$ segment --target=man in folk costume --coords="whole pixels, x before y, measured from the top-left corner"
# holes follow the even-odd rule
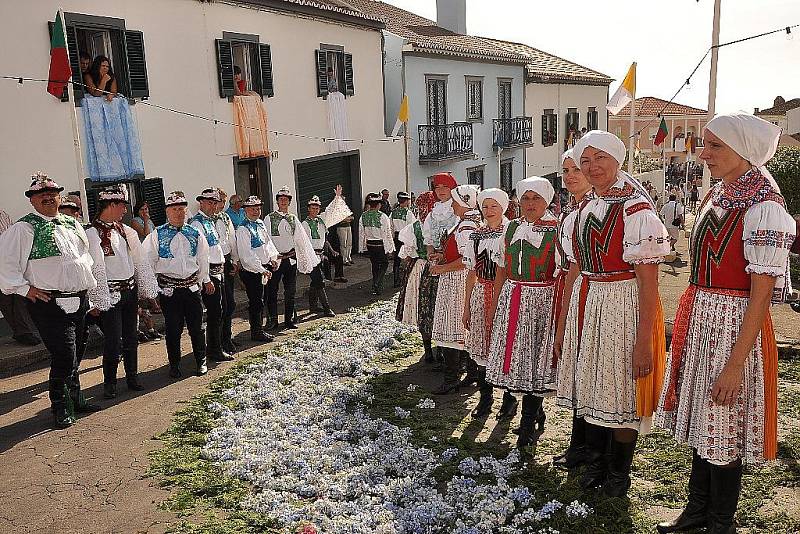
[[[579,291],[571,290],[571,301],[564,302],[565,285],[570,266],[576,262],[572,244],[572,237],[578,209],[582,204],[593,198],[592,187],[575,160],[571,149],[562,154],[562,180],[571,197],[562,207],[557,233],[556,252],[557,270],[555,298],[557,325],[556,338],[561,340],[566,321],[575,321]],[[583,464],[585,457],[585,420],[577,416],[575,390],[575,378],[577,353],[561,354],[557,362],[557,383],[556,404],[573,411],[570,443],[566,451],[553,459],[553,465],[573,469]]]
[[[296,281],[298,271],[303,274],[309,274],[321,261],[314,251],[312,245],[298,218],[288,211],[292,200],[292,196],[287,186],[283,186],[275,195],[278,210],[272,212],[264,219],[269,228],[271,240],[279,254],[278,258],[279,264],[268,283],[268,310],[270,317],[268,328],[270,330],[278,327],[277,298],[279,285],[283,279],[284,295],[284,327],[290,329],[296,329],[295,314]]]
[[[368,210],[363,212],[359,222],[359,253],[368,252],[372,267],[372,288],[371,293],[379,296],[382,290],[384,276],[388,267],[388,256],[395,252],[394,243],[391,227],[391,221],[387,215],[380,210],[382,197],[375,193],[370,193],[367,197]]]
[[[438,263],[430,268],[430,274],[440,277],[435,304],[432,338],[444,353],[444,375],[442,383],[434,394],[445,394],[458,389],[460,382],[461,366],[465,353],[464,349],[465,333],[463,318],[465,302],[464,292],[467,274],[463,260],[464,251],[469,244],[469,237],[481,222],[481,216],[477,208],[478,187],[474,185],[460,185],[451,190],[452,208],[459,221],[443,237],[441,246],[442,250]]]
[[[322,217],[320,218],[321,202],[318,196],[314,195],[307,203],[308,216],[302,223],[316,254],[320,261],[310,273],[311,280],[309,290],[309,312],[322,312],[325,317],[334,317],[335,313],[331,309],[326,290],[322,266],[328,263],[326,254],[332,255],[333,251],[327,243],[327,227]]]
[[[508,222],[503,230],[503,238],[496,253],[497,269],[494,284],[494,296],[491,309],[494,317],[486,381],[511,393],[523,393],[522,410],[517,447],[523,449],[534,443],[536,429],[542,432],[545,419],[542,404],[544,397],[554,394],[555,370],[552,359],[554,328],[555,249],[557,220],[547,208],[552,200],[555,191],[548,180],[537,177],[530,177],[519,182],[516,189],[519,196],[520,218]],[[501,406],[501,413],[513,413],[515,401],[504,395],[505,411]]]
[[[687,506],[676,520],[658,524],[660,533],[681,532],[706,527],[711,534],[736,532],[734,517],[741,489],[742,463],[754,464],[777,457],[777,349],[769,310],[770,302],[782,302],[791,289],[787,258],[796,234],[795,222],[786,210],[781,190],[764,165],[775,155],[781,128],[743,112],[717,116],[704,127],[704,147],[699,157],[706,162],[713,177],[721,180],[710,190],[700,207],[690,242],[691,267],[690,284],[679,302],[672,341],[672,349],[655,423],[669,431],[678,442],[689,444],[693,452]]]
[[[431,196],[435,197],[436,201],[426,216],[421,212],[420,217],[423,221],[422,230],[427,253],[427,260],[421,277],[418,304],[418,327],[420,331],[425,351],[424,359],[428,363],[432,363],[436,360],[432,348],[432,338],[436,298],[439,282],[439,276],[431,274],[431,268],[442,260],[442,242],[448,231],[458,224],[460,219],[453,210],[453,198],[451,192],[458,184],[450,173],[437,173],[432,180],[432,196],[425,193],[420,195],[418,204],[422,210],[427,208],[430,204]],[[441,352],[438,357],[441,361]]]
[[[626,495],[631,483],[630,470],[639,433],[648,433],[661,387],[665,362],[665,342],[663,317],[658,288],[658,264],[669,252],[668,235],[648,194],[638,181],[619,169],[626,156],[625,146],[615,135],[595,129],[582,137],[573,148],[574,160],[578,161],[582,172],[594,188],[595,198],[587,201],[580,207],[574,224],[573,245],[576,260],[565,279],[564,302],[570,302],[573,289],[579,292],[574,320],[566,324],[563,339],[556,339],[554,356],[577,354],[575,369],[575,408],[578,416],[585,419],[586,468],[578,482],[585,488],[600,487],[606,496],[619,497]]]
[[[75,423],[74,412],[90,412],[99,410],[98,406],[86,402],[81,393],[76,352],[84,332],[84,320],[89,307],[87,291],[96,287],[96,276],[105,279],[103,265],[94,265],[89,241],[83,228],[76,219],[59,213],[60,193],[64,189],[45,174],[40,172],[32,175],[32,182],[26,193],[34,210],[14,224],[0,236],[0,249],[4,253],[0,262],[0,290],[7,295],[16,294],[26,297],[30,316],[51,356],[48,389],[56,428],[65,428]],[[108,307],[108,302],[96,305]]]
[[[215,214],[215,225],[225,260],[223,275],[223,289],[222,302],[223,306],[222,317],[222,350],[230,354],[237,352],[237,348],[232,335],[232,318],[236,308],[234,284],[239,262],[236,247],[236,230],[232,219],[225,209],[227,194],[223,189],[217,188],[220,200],[217,204]]]
[[[245,217],[236,231],[236,252],[239,262],[239,275],[246,289],[249,305],[249,320],[251,340],[262,342],[273,342],[273,336],[264,331],[264,322],[263,311],[269,295],[268,284],[273,272],[278,266],[278,252],[271,240],[269,230],[264,221],[260,219],[263,202],[256,196],[250,196],[243,203]]]
[[[395,315],[397,320],[406,324],[418,326],[418,307],[420,282],[423,270],[426,264],[427,249],[424,244],[424,237],[422,231],[422,223],[418,219],[401,230],[398,236],[401,246],[397,253],[402,261],[402,283]]]
[[[170,369],[169,374],[171,378],[180,378],[182,374],[180,369],[181,351],[180,341],[185,324],[188,329],[196,364],[196,375],[201,376],[207,374],[205,334],[202,327],[203,309],[201,292],[213,293],[216,288],[209,275],[209,248],[204,234],[186,222],[187,200],[182,191],[173,191],[167,196],[165,202],[167,222],[151,232],[143,242],[144,252],[155,273],[161,292],[159,299],[165,322],[165,338]]]
[[[486,367],[488,362],[492,328],[494,317],[491,307],[494,296],[494,283],[498,267],[496,251],[500,250],[504,234],[503,229],[508,221],[504,216],[508,203],[508,195],[499,188],[489,188],[478,193],[478,205],[485,221],[469,237],[469,242],[465,248],[463,260],[468,272],[466,283],[463,323],[466,330],[465,346],[471,359],[478,368],[478,383],[480,398],[477,406],[472,413],[472,417],[486,417],[490,412],[493,401],[493,387],[486,379]]]
[[[220,199],[218,190],[214,188],[206,188],[196,198],[201,208],[188,222],[204,236],[208,245],[209,276],[214,288],[214,292],[203,292],[202,299],[206,312],[206,357],[214,362],[230,361],[234,359],[232,355],[224,350],[222,345],[223,323],[223,307],[225,289],[224,280],[225,256],[219,234],[216,227],[216,216]]]
[[[98,312],[104,335],[103,361],[104,397],[109,400],[116,397],[117,374],[120,358],[123,362],[128,390],[139,391],[145,390],[138,378],[138,306],[140,298],[148,300],[153,308],[157,309],[158,285],[151,267],[144,256],[137,232],[121,222],[127,210],[128,192],[124,186],[119,185],[106,188],[98,193],[98,214],[87,231],[87,235],[95,263],[104,265],[106,280],[99,280],[95,288],[88,292],[91,302],[110,302],[108,309],[96,308],[89,314]]]
[[[392,211],[390,215],[395,245],[395,250],[399,251],[402,245],[398,237],[401,230],[416,221],[416,217],[410,207],[411,197],[407,192],[399,192],[397,195],[398,204]],[[393,287],[400,287],[402,279],[400,267],[401,261],[399,254],[395,254],[393,264]]]

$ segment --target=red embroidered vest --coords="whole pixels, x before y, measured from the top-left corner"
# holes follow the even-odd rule
[[[691,256],[691,267],[690,282],[701,287],[741,290],[749,291],[750,287],[750,277],[745,270],[749,262],[745,259],[744,252],[743,230],[745,209],[730,209],[720,218],[711,207],[696,225],[692,235],[690,246]]]
[[[582,271],[596,274],[629,271],[633,270],[633,265],[623,260],[624,224],[623,216],[624,212],[624,202],[617,202],[610,205],[602,222],[592,212],[585,216],[579,215],[574,228],[573,241],[575,257],[579,259]]]
[[[459,252],[456,237],[456,232],[458,228],[457,226],[453,231],[449,232],[443,240],[442,243],[443,254],[444,258],[443,263],[447,264],[457,260],[462,256]]]

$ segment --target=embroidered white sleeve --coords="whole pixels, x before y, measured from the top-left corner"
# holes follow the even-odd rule
[[[128,244],[134,264],[135,277],[138,289],[138,298],[153,299],[157,297],[159,289],[156,278],[151,265],[147,260],[143,252],[142,246],[138,239],[138,235],[134,229],[124,225]]]
[[[106,311],[112,307],[115,303],[109,290],[105,267],[105,261],[99,238],[95,232],[92,232],[92,237],[87,236],[89,244],[89,251],[93,261],[92,272],[97,284],[86,292],[90,303],[90,307],[102,311]],[[116,295],[116,301],[120,300],[118,292]]]
[[[623,255],[624,261],[634,264],[660,263],[670,252],[670,244],[667,230],[657,214],[651,208],[643,209],[637,209],[637,205],[642,203],[643,199],[635,199],[625,203],[624,228]]]
[[[776,287],[784,287],[784,276],[788,268],[789,251],[795,238],[796,226],[794,220],[782,206],[772,201],[765,201],[751,206],[745,214],[743,235],[744,243],[744,254],[749,264],[746,269],[747,273],[763,274],[782,278],[776,283]]]

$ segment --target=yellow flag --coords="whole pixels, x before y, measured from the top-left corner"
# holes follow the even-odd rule
[[[635,98],[636,86],[636,69],[637,63],[633,62],[622,83],[607,104],[607,110],[612,114],[617,114],[630,102]]]
[[[409,105],[408,96],[404,95],[398,114],[397,120],[392,133],[392,136],[397,136],[401,126],[409,121]]]

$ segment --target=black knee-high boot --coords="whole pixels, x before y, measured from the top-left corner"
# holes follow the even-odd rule
[[[731,464],[724,466],[711,465],[710,488],[710,499],[708,513],[708,534],[730,534],[736,532],[735,515],[741,490],[741,481],[743,470],[741,459]]]
[[[608,460],[606,456],[609,445],[610,429],[596,425],[587,422],[585,432],[586,441],[585,445],[586,449],[586,468],[579,480],[581,487],[585,489],[595,488],[601,486],[605,481],[608,468]]]
[[[602,488],[603,494],[609,497],[624,497],[627,493],[631,485],[630,473],[638,436],[638,432],[636,436],[631,442],[622,442],[613,437],[611,441],[610,454],[607,477]]]
[[[519,435],[517,441],[517,448],[522,449],[531,445],[534,443],[535,430],[534,426],[542,408],[543,398],[529,394],[524,394],[522,402],[522,410],[519,431]]]
[[[314,312],[314,313],[322,311],[319,305],[319,289],[314,287],[309,287],[308,292],[309,312]]]
[[[491,407],[493,403],[493,386],[486,381],[486,368],[482,366],[478,366],[478,383],[480,395],[479,401],[472,413],[472,417],[478,418],[487,416],[491,411]]]
[[[459,384],[461,352],[457,349],[445,347],[440,348],[444,353],[444,374],[442,383],[433,393],[437,395],[443,395],[452,392],[458,392],[460,386]]]
[[[711,464],[699,456],[696,449],[693,450],[692,466],[688,484],[688,501],[683,511],[675,520],[662,522],[657,525],[657,531],[661,534],[666,534],[676,532],[684,532],[707,526],[707,516],[710,498],[711,470]]]
[[[474,384],[479,385],[479,369],[477,363],[471,358],[470,358],[468,353],[464,351],[465,358],[466,376],[461,380],[460,385],[464,387],[468,387]]]
[[[572,428],[570,439],[570,443],[566,451],[553,459],[553,466],[562,467],[569,469],[573,469],[581,465],[585,462],[586,455],[585,446],[585,432],[586,424],[584,419],[577,416],[576,411],[573,409]]]
[[[512,419],[516,414],[518,406],[518,400],[507,390],[504,392],[501,406],[496,416],[497,420],[504,419]]]

